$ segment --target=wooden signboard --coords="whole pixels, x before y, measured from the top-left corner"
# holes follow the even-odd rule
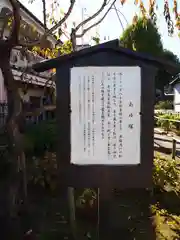
[[[137,66],[130,66],[124,67],[120,66],[116,67],[110,67],[105,66],[101,67],[75,67],[71,69],[71,84],[70,88],[71,110],[71,163],[77,165],[137,165],[141,163],[141,107],[141,69]]]
[[[114,40],[106,43],[101,44],[53,59],[43,63],[38,64],[34,68],[39,71],[44,71],[52,68],[56,68],[57,107],[56,109],[58,137],[57,146],[57,156],[59,167],[59,181],[64,187],[71,186],[76,188],[93,187],[105,187],[122,189],[133,188],[152,188],[153,152],[154,102],[155,98],[154,83],[157,68],[168,70],[171,72],[177,71],[177,67],[171,64],[142,53],[135,52],[125,48],[121,47],[118,40]]]
[[[113,201],[113,208],[110,207],[110,202],[112,195],[112,189],[117,188],[132,193],[126,197],[126,193],[121,190],[121,199],[130,199],[136,199],[136,195],[142,195],[140,190],[152,187],[153,154],[154,100],[155,96],[154,82],[157,68],[165,70],[174,73],[180,68],[173,64],[156,58],[121,47],[119,40],[115,40],[101,44],[34,65],[34,69],[39,72],[51,69],[56,67],[56,74],[57,106],[56,110],[58,139],[57,144],[57,156],[59,175],[59,182],[62,187],[89,188],[100,188],[99,215],[100,213],[100,239],[114,239],[117,234],[114,230],[115,214],[117,210]],[[126,224],[129,219],[128,211],[122,204],[124,215],[122,211],[120,214],[124,217],[116,219],[120,226],[121,235],[123,239],[130,239],[133,235],[123,236],[122,225],[126,230],[130,228]],[[149,239],[153,239],[152,235],[148,234]],[[73,214],[71,220],[75,219]],[[125,200],[126,205],[130,204]],[[149,210],[149,201],[147,207]]]

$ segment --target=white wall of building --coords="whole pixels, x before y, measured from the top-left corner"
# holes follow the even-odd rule
[[[21,97],[27,101],[29,101],[29,98],[30,96],[43,97],[44,93],[44,89],[42,87],[40,88],[37,84],[37,88],[28,88],[27,94],[24,95],[24,94],[21,88],[19,88],[19,92]],[[0,103],[5,102],[7,102],[7,99],[6,90],[4,86],[4,82],[1,70],[0,71]],[[15,77],[15,80],[19,80],[19,79]]]
[[[4,86],[4,81],[1,70],[0,68],[0,103],[3,102],[7,102],[7,99],[6,90]]]
[[[174,108],[175,112],[180,112],[180,83],[176,83],[178,84],[175,84],[174,89]]]
[[[17,70],[13,69],[13,73],[15,80],[16,80],[20,81],[21,79],[22,72],[18,69],[19,67],[24,68],[34,63],[44,60],[43,58],[30,52],[28,52],[29,58],[28,56],[28,60],[24,57],[18,49],[14,49],[12,50],[11,59],[11,65],[13,65],[16,67],[18,67]],[[52,74],[52,72],[48,71],[50,72],[45,72],[40,74],[37,76],[30,73],[25,75],[23,79],[23,81],[39,86],[44,86],[47,81],[47,77],[48,79]],[[38,22],[30,15],[23,9],[21,9],[21,16],[24,21],[35,28],[37,32],[43,35],[44,31],[42,25]],[[1,70],[0,71],[0,104],[1,102],[5,102],[7,101],[6,90],[4,86],[4,82]],[[43,95],[43,91],[39,89],[40,90],[28,89],[28,94],[23,97],[29,99],[29,96],[39,96]],[[7,8],[12,9],[10,4],[8,0],[0,0],[0,13],[2,9],[3,8]],[[56,43],[56,39],[54,37],[50,36],[48,40],[52,43],[53,47]],[[6,30],[5,35],[6,36],[10,35],[9,34],[8,30]]]
[[[22,19],[30,25],[34,27],[38,32],[38,33],[42,35],[44,34],[44,30],[42,26],[37,22],[29,15],[28,15],[26,11],[23,10],[25,9],[20,9],[20,12]],[[12,9],[11,5],[8,0],[0,0],[0,12],[2,8],[6,7],[10,9]],[[48,39],[53,45],[54,47],[56,43],[56,39],[52,36],[49,36]],[[41,9],[40,11],[42,11]]]
[[[30,99],[30,97],[42,97],[44,96],[44,92],[43,88],[41,89],[30,89],[32,88],[28,89],[28,90],[26,94],[25,95],[20,87],[19,92],[19,93],[22,99],[24,99],[27,103]]]

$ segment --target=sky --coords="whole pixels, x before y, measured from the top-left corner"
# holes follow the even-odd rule
[[[134,4],[134,0],[127,0],[125,4],[121,7],[120,0],[117,0],[116,7],[118,11],[122,24],[119,21],[115,10],[111,10],[101,24],[90,31],[81,39],[78,39],[78,44],[84,44],[88,43],[92,44],[92,36],[96,36],[98,34],[102,43],[103,42],[110,40],[116,39],[120,37],[123,31],[128,25],[132,23],[133,16],[138,12],[138,8]],[[66,32],[68,36],[68,32],[69,33],[75,21],[76,25],[89,16],[95,12],[102,4],[102,0],[76,0],[76,3],[72,13],[67,22],[67,27]],[[159,1],[159,9],[157,11],[158,17],[158,27],[161,34],[164,47],[165,48],[175,53],[180,59],[180,53],[179,48],[180,38],[178,37],[177,30],[173,36],[168,36],[167,26],[164,19],[163,14],[163,0],[156,0]],[[43,19],[42,8],[42,0],[36,0],[31,4],[28,3],[28,0],[20,0],[22,4],[23,4],[35,15],[41,20]],[[60,8],[57,8],[56,13],[57,17],[62,11],[66,12],[70,3],[70,0],[60,0]],[[64,36],[62,40],[66,40],[68,38]],[[148,0],[144,0],[144,3],[147,4]],[[47,9],[51,9],[49,4]],[[46,2],[51,2],[50,0]]]

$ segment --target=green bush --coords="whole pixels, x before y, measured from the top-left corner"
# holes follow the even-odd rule
[[[49,151],[56,151],[57,133],[55,120],[50,120],[52,121],[45,121],[38,124],[35,124],[27,126],[25,136],[26,153],[32,155],[37,156],[44,155],[44,152],[48,150]]]
[[[169,100],[165,101],[161,101],[159,102],[155,105],[155,109],[159,110],[164,109],[170,110],[173,109],[173,105],[172,101],[167,101]]]
[[[155,187],[159,187],[161,190],[165,190],[167,186],[168,187],[171,187],[171,189],[178,193],[180,193],[179,180],[179,176],[180,172],[178,168],[177,167],[177,162],[174,160],[170,158],[165,158],[158,156],[156,156],[154,160],[153,177],[153,182]]]
[[[76,202],[76,206],[79,208],[82,208],[88,205],[89,206],[93,206],[93,205],[97,199],[97,195],[95,190],[93,189],[88,188],[84,189],[82,193],[78,198]]]
[[[32,156],[31,161],[28,162],[28,170],[29,168],[28,175],[28,182],[47,190],[53,191],[56,189],[57,185],[57,172],[58,174],[57,167],[58,167],[57,163],[56,154],[54,154],[56,153],[46,152],[43,157],[33,157]]]
[[[178,114],[156,114],[156,118],[157,116],[158,118],[159,119],[155,118],[155,126],[163,128],[166,132],[167,132],[171,131],[169,130],[174,131],[177,133],[178,133],[180,129],[180,115]]]
[[[157,120],[157,126],[161,127],[162,128],[167,132],[171,131],[169,130],[172,129],[173,125],[173,121],[170,121],[174,119],[174,116],[173,115],[165,114],[158,117],[160,118]]]

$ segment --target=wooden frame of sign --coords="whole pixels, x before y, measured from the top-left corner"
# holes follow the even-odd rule
[[[66,186],[79,187],[102,187],[106,185],[107,187],[128,188],[147,188],[152,186],[153,151],[153,133],[154,121],[153,117],[154,111],[154,87],[155,69],[151,66],[140,60],[127,54],[123,54],[109,49],[109,50],[100,51],[91,55],[90,53],[82,57],[76,57],[60,64],[57,70],[57,112],[58,134],[58,159],[60,163],[60,171],[61,183]],[[82,77],[82,73],[77,77],[77,74],[87,70],[90,66],[95,68],[102,72],[107,73],[107,68],[112,74],[112,67],[116,67],[116,73],[120,73],[123,67],[126,71],[125,77],[132,78],[127,80],[130,84],[125,85],[132,95],[132,90],[136,91],[133,101],[137,102],[137,108],[135,111],[136,116],[135,123],[137,124],[132,138],[127,133],[124,151],[125,157],[121,158],[122,162],[117,158],[113,160],[113,158],[108,160],[105,154],[103,159],[103,153],[95,162],[95,158],[86,158],[87,153],[80,152],[82,155],[75,156],[74,151],[79,151],[82,146],[82,128],[78,128],[77,122],[71,123],[72,119],[75,120],[78,115],[77,101],[75,101],[77,95],[78,81],[78,77]],[[127,104],[131,104],[131,101],[127,101],[128,94],[124,94],[125,99],[124,103],[126,107],[124,107],[125,115],[127,114],[126,110]],[[100,144],[96,143],[96,154],[98,147],[101,148]],[[129,147],[127,144],[127,135],[129,138]],[[136,147],[132,146],[136,143],[133,139],[137,140]],[[128,71],[134,74],[134,79],[132,74],[128,75]],[[140,79],[136,78],[139,71]],[[134,156],[134,161],[128,158]],[[139,106],[140,112],[136,111]],[[126,126],[131,125],[130,121]],[[81,131],[79,136],[77,131]],[[78,144],[75,144],[75,138]],[[122,83],[125,83],[124,78]],[[97,80],[98,72],[96,76]],[[133,112],[129,112],[131,115]],[[101,151],[103,151],[103,146]],[[71,157],[73,158],[71,162]]]

